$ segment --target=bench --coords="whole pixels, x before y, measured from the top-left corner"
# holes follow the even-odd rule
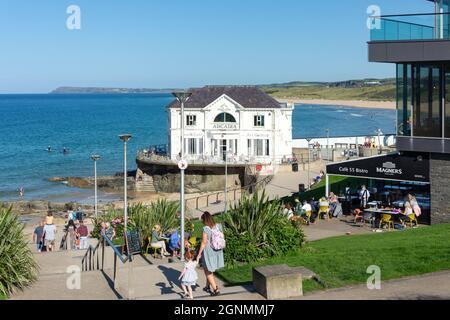
[[[302,279],[310,279],[315,276],[313,272],[303,267],[292,268],[284,264],[282,265],[263,266],[261,267],[253,268],[253,283],[257,292],[269,300],[284,299],[303,296]]]

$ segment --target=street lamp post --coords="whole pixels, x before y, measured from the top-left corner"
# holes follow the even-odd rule
[[[132,136],[129,134],[123,134],[118,137],[123,141],[124,145],[124,232],[125,244],[129,253],[129,249],[130,250],[128,242],[127,233],[127,225],[128,215],[127,211],[128,207],[127,196],[127,174],[128,176],[127,167],[127,143]],[[128,299],[133,299],[134,295],[134,290],[132,285],[133,281],[133,276],[132,257],[128,252]]]
[[[310,153],[310,143],[312,139],[310,138],[305,139],[307,140],[308,144],[308,177],[307,175],[308,179],[307,184],[308,190],[310,190],[310,164],[311,160]]]
[[[127,228],[127,222],[128,218],[127,209],[128,204],[127,201],[127,173],[128,175],[127,168],[127,143],[132,136],[129,134],[123,134],[119,136],[120,138],[124,143],[124,234],[126,234]]]
[[[184,261],[185,248],[184,244],[185,232],[185,190],[184,192],[185,169],[180,169],[181,180],[180,187],[180,195],[181,217],[181,238],[183,243],[181,246],[181,261]],[[189,99],[192,93],[185,91],[181,91],[179,92],[174,92],[172,93],[181,104],[181,159],[179,160],[184,160],[185,153],[184,142],[184,105]]]
[[[226,141],[225,144],[225,180],[224,199],[224,213],[228,212],[227,211],[228,205],[228,159],[229,153],[228,151]]]
[[[94,204],[95,216],[97,219],[98,215],[98,200],[97,192],[98,188],[97,179],[97,162],[100,158],[100,156],[98,155],[91,155],[91,158],[94,162],[94,182],[95,186],[94,197]]]

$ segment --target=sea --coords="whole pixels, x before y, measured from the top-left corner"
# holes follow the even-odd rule
[[[123,171],[123,143],[119,138],[119,134],[128,133],[133,135],[128,144],[127,156],[130,171],[136,167],[135,158],[137,151],[151,145],[168,144],[168,124],[166,106],[174,99],[170,94],[155,93],[151,94],[42,94],[0,95],[0,201],[11,201],[19,199],[19,188],[24,188],[24,200],[44,199],[63,202],[84,200],[88,201],[92,200],[92,191],[68,187],[62,183],[48,182],[50,177],[93,176],[93,163],[89,155],[96,154],[102,156],[97,165],[98,175],[110,175]],[[296,105],[293,117],[293,138],[324,137],[328,127],[332,136],[374,135],[377,129],[381,129],[383,133],[395,133],[396,111],[392,110],[316,105]],[[116,200],[117,195],[101,193],[102,201]],[[65,154],[61,151],[65,148],[69,151]],[[48,146],[52,148],[52,152],[47,151]]]

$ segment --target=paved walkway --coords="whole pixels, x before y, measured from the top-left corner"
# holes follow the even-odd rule
[[[385,299],[404,300],[448,299],[450,299],[450,271],[443,271],[424,275],[381,282],[381,290],[369,290],[366,285],[361,285],[317,292],[303,297],[306,300],[381,300]]]

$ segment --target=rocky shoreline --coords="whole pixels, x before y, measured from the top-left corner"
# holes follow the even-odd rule
[[[114,192],[123,191],[124,180],[123,179],[123,173],[117,173],[112,176],[98,176],[97,181],[98,189],[109,192]],[[47,179],[50,182],[63,183],[70,187],[78,188],[83,189],[92,189],[95,187],[94,183],[94,177],[54,177]],[[129,171],[127,179],[127,189],[131,191],[135,189],[135,181],[136,171]]]
[[[33,200],[29,201],[9,201],[0,203],[4,207],[12,207],[14,212],[21,215],[31,215],[29,214],[38,215],[43,215],[49,212],[56,214],[66,212],[69,210],[76,210],[80,207],[86,214],[90,215],[94,213],[94,207],[90,205],[81,204],[76,202],[71,202],[63,203],[53,202],[46,200]],[[107,211],[115,208],[114,203],[98,203],[98,211]]]

